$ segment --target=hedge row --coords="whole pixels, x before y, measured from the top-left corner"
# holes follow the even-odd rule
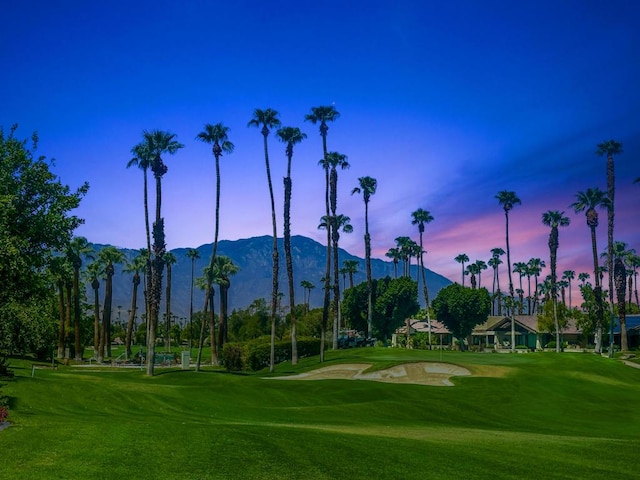
[[[221,356],[221,360],[226,369],[230,371],[257,371],[269,366],[270,360],[270,337],[261,337],[250,341],[239,343],[228,343],[224,345]],[[300,337],[297,341],[298,358],[302,358],[320,354],[320,339],[309,337]],[[291,358],[291,339],[284,339],[275,342],[274,348],[275,352],[275,364],[281,363]]]

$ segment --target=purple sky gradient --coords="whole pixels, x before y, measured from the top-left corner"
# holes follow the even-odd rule
[[[616,237],[640,251],[640,186],[630,183],[640,175],[640,7],[634,0],[509,2],[343,1],[219,1],[53,2],[25,0],[5,2],[1,32],[0,125],[20,124],[19,135],[26,138],[36,129],[41,137],[39,153],[56,158],[55,171],[71,187],[88,180],[91,188],[78,213],[87,223],[76,232],[94,242],[140,249],[144,244],[141,171],[124,168],[144,128],[175,132],[185,148],[166,160],[169,170],[163,181],[163,202],[168,248],[193,247],[213,242],[214,166],[210,148],[194,139],[205,123],[222,122],[230,128],[236,152],[222,158],[221,240],[272,234],[261,133],[246,127],[254,108],[276,108],[284,125],[299,126],[309,137],[294,150],[292,232],[324,242],[324,233],[316,228],[324,209],[324,174],[317,164],[322,152],[318,127],[302,120],[312,106],[334,104],[342,116],[329,128],[328,148],[348,155],[351,168],[340,173],[338,211],[351,217],[355,233],[341,236],[341,247],[363,257],[363,199],[349,196],[359,177],[368,175],[378,179],[378,190],[369,204],[373,254],[381,259],[399,235],[418,237],[409,214],[418,208],[428,209],[436,219],[425,229],[426,266],[458,282],[461,268],[453,259],[460,252],[487,261],[492,247],[504,247],[504,214],[494,195],[501,190],[514,190],[523,202],[511,212],[512,263],[539,256],[548,262],[548,229],[539,221],[544,210],[565,210],[573,223],[560,231],[559,270],[591,271],[590,237],[583,214],[574,214],[569,207],[578,191],[591,187],[606,188],[605,160],[593,154],[598,143],[613,138],[623,143],[625,152],[617,158]],[[278,236],[282,235],[282,181],[286,165],[283,145],[270,135],[270,158],[279,219]],[[606,241],[606,213],[602,211],[598,242],[602,251]],[[491,273],[487,271],[482,283],[490,287]],[[500,272],[506,288],[506,270]]]

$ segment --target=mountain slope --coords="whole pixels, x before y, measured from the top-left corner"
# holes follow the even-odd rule
[[[233,241],[223,240],[218,243],[218,255],[229,256],[239,268],[238,273],[231,278],[231,287],[229,293],[229,309],[245,308],[258,298],[270,299],[271,292],[272,256],[272,241],[270,235]],[[317,287],[311,291],[310,303],[312,308],[322,306],[322,288],[321,279],[324,275],[326,266],[326,247],[311,239],[301,236],[292,236],[292,249],[296,303],[303,303],[303,290],[299,283],[303,280],[308,280]],[[188,318],[189,310],[191,275],[191,259],[187,257],[187,248],[180,248],[172,250],[178,262],[172,266],[172,314],[182,318]],[[116,273],[114,280],[113,321],[118,321],[118,305],[123,322],[127,317],[127,310],[131,307],[132,275],[122,273],[122,266],[116,266]],[[202,276],[203,268],[209,263],[213,245],[208,243],[197,248],[200,258],[194,261],[194,278]],[[372,278],[394,277],[394,263],[372,258]],[[440,289],[451,283],[448,279],[427,269],[427,282],[431,300]],[[340,266],[345,259],[359,260],[359,271],[354,276],[354,285],[366,281],[365,260],[339,249]],[[277,239],[280,252],[280,292],[287,292],[288,290],[282,239]],[[194,312],[203,309],[204,292],[194,287]],[[139,287],[138,310],[143,313],[143,283]],[[120,249],[129,261],[139,252],[129,249]],[[414,280],[419,270],[415,264],[411,269]],[[98,251],[106,245],[93,244],[94,250]],[[163,291],[166,286],[166,273],[163,279]],[[100,295],[102,301],[104,285],[101,285]],[[160,311],[165,312],[164,298]],[[88,298],[92,298],[92,291],[88,290]],[[350,282],[347,275],[347,287]]]

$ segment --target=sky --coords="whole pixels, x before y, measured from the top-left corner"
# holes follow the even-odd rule
[[[144,130],[160,129],[172,132],[186,147],[164,159],[169,169],[163,180],[163,206],[168,248],[195,247],[214,241],[215,169],[210,147],[195,138],[206,123],[225,123],[236,150],[221,159],[220,239],[231,240],[271,234],[271,218],[262,137],[258,129],[246,127],[256,107],[277,109],[283,125],[299,127],[309,137],[294,149],[293,163],[292,233],[325,242],[325,233],[316,229],[324,210],[324,173],[318,164],[323,148],[317,126],[303,120],[313,106],[333,105],[342,115],[328,127],[328,149],[347,155],[350,168],[339,172],[338,212],[350,217],[355,231],[341,236],[340,247],[364,257],[364,206],[361,196],[350,195],[360,176],[372,176],[379,182],[369,211],[373,256],[382,260],[398,235],[418,239],[417,227],[411,224],[411,213],[421,207],[434,215],[424,234],[425,266],[455,281],[460,281],[460,265],[453,260],[459,253],[487,261],[493,247],[505,248],[504,212],[495,197],[500,190],[514,190],[523,203],[510,212],[511,263],[539,256],[548,262],[548,228],[541,224],[541,213],[550,210],[565,211],[572,224],[559,232],[558,270],[591,271],[590,238],[584,215],[571,210],[577,192],[593,186],[606,190],[605,159],[595,155],[596,145],[611,138],[623,143],[624,153],[616,157],[616,237],[640,252],[640,185],[631,183],[640,173],[640,4],[632,0],[451,1],[405,0],[383,1],[253,1],[87,1],[4,0],[0,36],[0,127],[19,124],[17,135],[27,139],[36,130],[40,138],[38,153],[54,158],[53,171],[72,189],[87,181],[91,188],[76,213],[86,221],[76,232],[94,242],[139,249],[145,245],[141,170],[125,168]],[[269,137],[270,164],[278,215],[278,236],[282,235],[283,178],[287,167],[284,146],[273,133]],[[606,247],[606,213],[600,212],[599,250]]]

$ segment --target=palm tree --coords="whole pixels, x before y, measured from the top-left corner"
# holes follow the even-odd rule
[[[463,253],[461,253],[454,258],[455,261],[461,264],[462,268],[462,286],[464,286],[465,270],[465,262],[469,262],[469,258],[467,254]]]
[[[519,296],[519,309],[520,307],[519,313],[522,314],[523,312],[524,300],[523,296],[524,296],[523,284],[522,281],[524,276],[527,275],[527,264],[523,262],[515,262],[513,266],[513,273],[519,273],[519,289],[516,290]],[[530,290],[530,284],[529,287]],[[530,312],[527,313],[530,314]]]
[[[213,271],[213,279],[215,283],[219,285],[220,310],[219,323],[218,346],[218,350],[222,351],[224,344],[228,342],[228,292],[231,284],[230,277],[238,272],[239,268],[228,256],[217,256]]]
[[[91,281],[91,286],[94,292],[94,355],[98,361],[102,362],[102,356],[99,348],[101,340],[100,319],[100,307],[99,290],[100,284],[99,279],[105,271],[100,261],[95,261],[87,266],[87,272]]]
[[[604,208],[608,207],[608,199],[605,193],[597,188],[589,188],[585,191],[581,191],[576,194],[576,201],[570,205],[576,213],[585,211],[587,225],[590,229],[595,282],[594,293],[597,311],[597,319],[595,339],[595,351],[601,354],[602,344],[601,345],[604,314],[604,307],[602,295],[602,287],[600,282],[597,247],[596,229],[599,223],[597,208]]]
[[[542,271],[542,269],[546,267],[546,263],[542,259],[538,258],[531,258],[527,264],[531,274],[535,280],[535,286],[534,290],[537,294],[538,288],[538,278]],[[533,304],[532,312],[538,312],[538,297],[536,293]]]
[[[372,284],[371,261],[371,242],[369,230],[368,213],[368,206],[371,196],[376,193],[377,185],[377,180],[368,176],[358,178],[359,185],[352,190],[351,194],[358,194],[362,193],[365,207],[365,236],[364,234],[365,250],[366,273],[367,279],[367,294],[368,298],[367,302],[367,337],[372,338],[372,312],[373,308],[372,299]]]
[[[112,246],[108,246],[99,251],[97,258],[102,265],[106,276],[104,305],[103,308],[102,333],[99,349],[99,359],[104,356],[106,346],[106,356],[111,358],[111,321],[113,290],[113,277],[115,273],[115,265],[124,263],[125,259],[124,254],[119,250]]]
[[[288,281],[291,331],[292,353],[292,365],[296,365],[298,361],[295,309],[294,286],[293,270],[291,248],[290,214],[292,185],[291,174],[291,168],[293,152],[293,146],[303,141],[307,136],[296,127],[284,127],[277,130],[277,136],[286,146],[285,152],[287,157],[287,176],[283,179],[284,183],[284,246]]]
[[[50,262],[50,270],[54,276],[58,290],[58,312],[59,316],[58,321],[58,341],[57,358],[68,358],[69,336],[70,319],[71,301],[71,294],[67,295],[67,299],[65,302],[65,288],[68,292],[71,290],[70,285],[72,285],[73,271],[71,264],[65,256],[54,256]]]
[[[305,280],[301,280],[300,286],[304,289],[305,293],[305,302],[307,309],[307,313],[309,310],[310,294],[312,289],[315,288],[315,285],[309,281]]]
[[[470,275],[470,278],[471,288],[474,289],[478,288],[477,277],[478,276],[480,272],[478,264],[475,261],[474,263],[470,263],[466,268],[465,273],[466,275]]]
[[[261,128],[261,132],[263,136],[264,153],[271,208],[273,244],[273,251],[272,258],[273,262],[272,283],[271,314],[271,342],[270,365],[270,372],[273,372],[275,361],[275,342],[276,320],[276,314],[278,299],[278,281],[279,255],[277,245],[277,227],[275,206],[268,151],[268,136],[271,128],[279,127],[282,124],[278,118],[278,112],[272,109],[268,108],[264,110],[260,109],[254,109],[253,117],[248,123],[249,127]]]
[[[175,139],[176,135],[169,132],[159,130],[143,131],[143,144],[141,148],[144,152],[146,157],[150,159],[150,167],[155,179],[156,191],[155,219],[153,223],[152,232],[153,242],[152,251],[148,251],[149,256],[147,277],[149,283],[146,293],[148,334],[147,341],[147,375],[152,376],[154,372],[156,332],[159,314],[162,291],[162,276],[164,268],[164,255],[166,251],[164,227],[164,220],[161,214],[162,194],[162,178],[166,173],[168,169],[162,159],[162,155],[175,153],[184,146]]]
[[[166,308],[165,331],[165,345],[166,351],[171,352],[171,299],[172,275],[172,265],[176,264],[177,260],[174,254],[170,252],[166,252],[163,259],[166,266],[167,279],[166,292]]]
[[[334,300],[334,319],[333,342],[333,348],[337,350],[338,340],[338,332],[337,328],[340,322],[339,301],[340,303],[339,275],[339,264],[337,246],[337,241],[339,225],[336,222],[338,218],[337,213],[338,171],[338,167],[344,170],[350,166],[347,160],[347,156],[336,152],[329,152],[321,163],[328,163],[330,168],[330,206],[332,223],[331,224],[331,234],[332,238],[333,258],[334,282],[333,286]]]
[[[626,329],[626,279],[627,273],[626,268],[629,258],[636,254],[635,249],[628,249],[626,242],[615,241],[613,245],[614,265],[614,274],[613,274],[616,293],[617,306],[621,332],[621,350],[624,351],[628,350],[627,334]],[[609,252],[605,252],[601,256],[608,259]]]
[[[400,258],[403,263],[403,271],[402,276],[409,276],[410,264],[410,260],[409,253],[411,249],[410,245],[412,241],[409,237],[405,236],[395,237],[395,241],[399,252]]]
[[[493,286],[492,287],[497,296],[497,314],[501,316],[501,294],[499,278],[499,265],[503,263],[500,257],[506,253],[500,246],[495,248],[491,249],[492,257],[488,262],[489,266],[491,266],[494,272]],[[497,292],[496,289],[496,284],[497,286]]]
[[[80,303],[80,290],[79,286],[80,280],[80,270],[82,266],[82,257],[93,258],[93,250],[85,237],[74,237],[68,245],[66,249],[66,256],[73,268],[73,301],[74,323],[75,357],[76,360],[82,360],[80,325],[81,318]]]
[[[429,302],[428,289],[426,281],[426,275],[423,258],[423,236],[425,228],[425,224],[427,224],[434,220],[434,218],[430,213],[430,212],[419,207],[417,210],[411,213],[412,219],[412,225],[418,225],[419,233],[419,266],[422,279],[423,291],[423,295],[425,302],[425,308],[427,313],[428,331],[428,339],[429,347],[431,350],[431,322],[429,308]]]
[[[196,371],[200,371],[200,369],[205,338],[207,319],[209,324],[210,345],[212,354],[211,361],[212,365],[218,365],[219,362],[216,338],[214,304],[214,289],[208,287],[214,283],[214,269],[210,264],[203,267],[203,276],[195,279],[195,285],[205,292],[205,299],[202,318],[201,322],[196,363]]]
[[[507,264],[509,283],[509,295],[513,300],[514,294],[514,289],[512,280],[510,255],[509,232],[509,211],[515,206],[521,204],[521,201],[515,192],[504,190],[499,192],[495,197],[503,208],[505,215],[506,248],[507,258]],[[511,348],[512,352],[515,352],[515,321],[510,311],[506,313],[511,316]]]
[[[332,237],[332,247],[334,254],[334,283],[333,287],[334,291],[334,317],[333,340],[333,349],[337,349],[337,335],[340,324],[340,307],[339,272],[337,260],[338,252],[339,233],[341,229],[345,233],[352,233],[353,228],[350,222],[350,218],[345,215],[339,214],[328,220],[325,216],[321,217],[321,221],[318,228],[331,228],[335,231]]]
[[[127,168],[134,166],[139,167],[143,172],[143,200],[144,206],[145,226],[147,245],[147,252],[151,252],[150,228],[149,219],[148,196],[148,182],[147,173],[152,161],[152,156],[150,150],[149,151],[150,145],[144,141],[132,147],[131,152],[134,156],[127,164]]]
[[[224,153],[231,154],[234,150],[234,145],[228,138],[228,134],[230,129],[220,122],[213,125],[209,124],[205,124],[203,130],[195,138],[212,146],[212,150],[215,160],[216,182],[215,226],[213,248],[209,264],[212,268],[216,261],[219,231],[219,221],[220,199],[221,186],[220,163],[220,158]],[[209,298],[211,292],[205,292],[205,298]],[[209,284],[206,290],[211,290],[211,285]]]
[[[396,247],[391,247],[385,254],[385,256],[391,259],[392,259],[394,267],[394,278],[398,279],[397,278],[398,274],[398,264],[400,259],[402,258],[401,255],[400,249]]]
[[[328,154],[326,141],[328,129],[327,122],[333,122],[340,116],[339,112],[332,106],[319,106],[317,107],[312,107],[310,114],[305,115],[305,121],[309,121],[315,125],[319,122],[319,130],[322,138],[323,150],[323,160],[325,160]],[[330,301],[330,284],[331,262],[331,231],[327,228],[326,267],[326,272],[324,278],[324,289],[323,312],[322,325],[324,326],[322,331],[320,361],[324,362],[324,336],[328,320]],[[330,190],[329,167],[327,162],[322,163],[325,173],[325,201],[326,217],[329,218],[331,214],[330,209]]]
[[[582,283],[582,285],[585,285],[590,277],[590,274],[586,272],[582,272],[578,274],[578,278]]]
[[[575,274],[577,273],[573,270],[565,270],[562,276],[562,280],[563,280],[567,282],[567,286],[569,293],[569,309],[573,308],[572,307],[571,281],[575,279]]]
[[[198,250],[190,247],[187,251],[186,255],[191,261],[191,271],[190,294],[190,299],[189,322],[190,330],[189,349],[191,354],[192,343],[193,329],[193,297],[194,275],[194,268],[195,260],[200,258]]]
[[[476,260],[476,265],[478,268],[477,274],[478,276],[478,288],[481,288],[481,274],[483,270],[487,270],[488,266],[486,262],[482,260]]]
[[[558,234],[558,228],[561,226],[568,226],[570,223],[570,219],[564,216],[564,212],[556,211],[548,211],[542,214],[542,223],[546,226],[551,227],[551,230],[548,242],[550,253],[551,287],[551,294],[554,310],[554,318],[556,341],[556,352],[560,352],[561,347],[560,342],[560,332],[557,314],[557,278],[556,274],[557,256],[557,250],[559,245]]]
[[[123,273],[133,273],[132,281],[133,285],[132,293],[130,314],[127,326],[125,345],[126,358],[132,358],[132,353],[131,346],[132,342],[134,325],[137,309],[137,297],[138,287],[141,281],[140,272],[145,269],[147,257],[146,253],[141,251],[135,258],[123,268]]]
[[[637,283],[638,269],[640,266],[640,256],[636,254],[630,254],[627,259],[627,264],[630,271],[629,278],[629,308],[632,304],[632,294],[633,290],[634,280],[635,278],[635,289],[636,305],[640,308],[640,303],[638,302]]]
[[[611,319],[610,342],[610,349],[609,356],[613,358],[613,318],[614,290],[613,275],[610,273],[614,272],[614,256],[613,252],[614,234],[615,198],[615,183],[614,156],[623,153],[622,144],[614,140],[609,140],[597,145],[596,154],[600,156],[606,155],[607,195],[608,200],[607,209],[608,227],[607,231],[608,247],[608,257],[609,285],[610,315]]]
[[[343,260],[343,266],[345,273],[349,275],[349,283],[351,289],[354,285],[353,278],[354,274],[359,273],[357,268],[359,264],[359,260]]]

